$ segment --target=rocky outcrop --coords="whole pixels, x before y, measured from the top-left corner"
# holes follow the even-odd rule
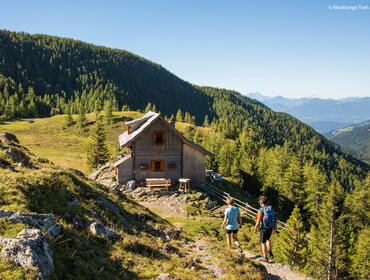
[[[117,239],[121,237],[121,235],[109,229],[100,223],[95,222],[90,225],[90,232],[94,235],[103,236],[107,239]]]
[[[13,142],[18,144],[19,142],[19,141],[15,135],[7,132],[3,132],[5,133],[0,133],[0,142],[6,143]]]
[[[215,201],[211,200],[208,196],[205,200],[205,203],[204,207],[206,210],[210,210],[216,207],[218,203],[216,202],[218,201]]]
[[[47,235],[52,239],[59,235],[62,229],[62,226],[56,223],[52,216],[49,214],[27,213],[19,211],[0,210],[0,219],[5,218],[9,221],[13,223],[22,223],[30,226],[31,227],[40,229],[45,230]]]
[[[113,164],[106,164],[101,167],[96,171],[87,177],[89,178],[89,179],[97,181],[102,184],[106,186],[109,186],[115,179],[114,173],[114,169]]]
[[[52,252],[46,240],[39,229],[24,229],[18,234],[16,238],[6,238],[0,237],[1,250],[0,253],[1,258],[29,269],[36,271],[39,275],[39,279],[44,279],[52,273],[54,269],[53,258]]]
[[[25,154],[22,150],[18,148],[13,147],[11,148],[5,149],[3,152],[7,154],[12,160],[14,162],[19,162],[19,164],[23,166],[28,164],[30,160],[29,156]]]

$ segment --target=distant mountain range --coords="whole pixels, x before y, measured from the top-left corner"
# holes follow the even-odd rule
[[[353,155],[362,160],[370,164],[370,120],[367,121],[351,126],[326,133],[325,135],[334,142],[338,144],[342,147],[342,150]]]
[[[308,124],[317,131],[323,134],[328,132],[362,122],[370,119],[370,97],[359,98],[357,97],[353,97],[335,100],[333,99],[307,98],[300,98],[294,99],[286,98],[281,96],[273,97],[264,96],[258,93],[251,93],[246,95],[263,103],[274,111],[287,113]]]

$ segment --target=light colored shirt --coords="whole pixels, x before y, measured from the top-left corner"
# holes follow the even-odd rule
[[[226,229],[229,230],[235,230],[239,228],[238,219],[238,215],[240,212],[238,208],[234,206],[235,207],[227,208],[225,211],[225,216],[227,216],[227,220]]]

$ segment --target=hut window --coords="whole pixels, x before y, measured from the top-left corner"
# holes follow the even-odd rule
[[[164,161],[162,160],[153,160],[151,163],[151,168],[153,172],[160,172],[164,171]]]
[[[163,145],[166,139],[166,135],[165,132],[161,131],[155,131],[157,132],[153,132],[152,137],[153,143],[158,146],[161,145]]]

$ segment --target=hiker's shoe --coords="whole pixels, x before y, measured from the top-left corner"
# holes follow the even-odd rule
[[[243,252],[240,246],[238,246],[237,249],[240,254],[244,253]]]
[[[261,260],[261,262],[267,262],[268,263],[269,262],[267,257],[263,257]]]
[[[273,251],[269,251],[269,255],[272,260],[274,257],[273,253],[271,252]]]

